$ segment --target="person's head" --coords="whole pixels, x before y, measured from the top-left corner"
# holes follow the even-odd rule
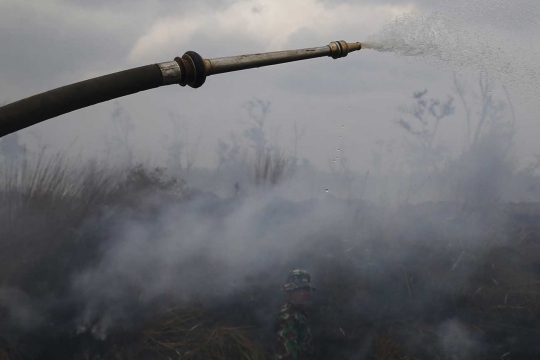
[[[282,289],[288,293],[288,300],[293,303],[298,304],[305,304],[308,300],[310,295],[310,291],[315,289],[311,285],[311,277],[308,271],[299,269],[295,269],[288,274],[287,281],[283,286]]]
[[[288,301],[295,304],[302,305],[306,304],[309,300],[311,288],[298,288],[287,292],[289,293],[288,294]]]

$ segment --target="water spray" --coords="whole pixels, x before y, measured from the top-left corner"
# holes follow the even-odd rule
[[[139,67],[79,82],[52,90],[11,103],[0,108],[0,137],[14,132],[54,117],[102,102],[162,86],[176,84],[198,88],[204,84],[208,76],[248,69],[327,56],[337,59],[344,57],[351,52],[360,50],[363,46],[360,42],[348,43],[342,40],[332,42],[326,46],[293,50],[252,54],[212,59],[204,59],[197,53],[193,51],[186,52],[182,57],[178,57],[171,61]]]

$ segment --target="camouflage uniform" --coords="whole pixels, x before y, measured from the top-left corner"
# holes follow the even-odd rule
[[[313,352],[312,347],[312,336],[305,312],[299,305],[288,302],[282,308],[277,317],[276,326],[276,345],[273,358],[275,360],[298,360],[311,358]],[[304,270],[293,270],[289,275],[287,282],[281,290],[288,291],[304,287],[312,289],[310,282],[310,276],[308,272]]]

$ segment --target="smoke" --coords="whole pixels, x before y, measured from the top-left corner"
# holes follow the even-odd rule
[[[344,209],[308,206],[287,201],[272,193],[266,193],[234,201],[226,201],[213,197],[204,197],[185,203],[163,205],[146,215],[121,211],[113,216],[112,222],[95,224],[87,229],[92,232],[94,226],[112,229],[104,240],[103,258],[95,265],[74,278],[73,289],[86,303],[81,323],[83,329],[101,318],[104,308],[107,318],[113,317],[118,320],[130,317],[125,310],[131,306],[144,306],[166,296],[184,302],[199,298],[210,300],[223,299],[246,286],[245,277],[265,274],[274,281],[285,277],[293,260],[306,251],[301,245],[334,227],[335,217],[343,214]]]
[[[21,290],[14,288],[0,288],[0,308],[4,323],[6,323],[13,329],[27,331],[40,326],[44,320],[42,313],[43,310],[38,302],[36,302]]]
[[[334,184],[323,177],[316,184],[313,197],[307,179],[316,177],[313,169],[298,168],[297,176],[278,186],[249,188],[231,198],[183,189],[178,196],[176,187],[159,177],[161,172],[154,170],[144,176],[144,168],[137,167],[125,178],[136,183],[119,187],[127,192],[95,193],[107,183],[94,178],[96,189],[90,189],[92,182],[68,183],[73,199],[59,186],[55,206],[56,212],[43,212],[32,233],[37,243],[55,244],[52,254],[34,246],[36,253],[12,245],[12,254],[25,254],[33,266],[14,261],[10,272],[17,275],[5,281],[0,299],[2,311],[8,321],[1,328],[21,334],[50,333],[63,339],[91,338],[105,344],[123,331],[136,331],[152,317],[171,307],[189,304],[200,304],[221,309],[222,317],[249,318],[265,341],[272,338],[271,326],[285,295],[279,290],[291,268],[304,268],[310,271],[316,288],[310,317],[320,356],[363,358],[372,351],[380,333],[391,329],[403,346],[402,351],[438,353],[443,350],[449,355],[457,342],[463,343],[461,357],[475,354],[485,341],[471,336],[466,307],[459,305],[478,298],[477,288],[490,289],[481,279],[488,279],[492,287],[510,282],[494,269],[484,270],[485,258],[508,241],[507,216],[498,206],[443,202],[412,205],[410,201],[377,202],[378,196],[365,176],[354,186],[356,193],[339,192],[340,178]],[[78,186],[104,200],[77,213]],[[427,328],[436,329],[428,340],[416,341],[410,334]],[[40,198],[25,205],[40,210],[52,200]],[[446,323],[449,318],[456,319],[456,324]],[[427,343],[437,347],[429,352]],[[333,190],[326,194],[323,185]]]
[[[90,331],[96,338],[105,339],[110,332],[120,327],[133,326],[143,320],[148,309],[171,304],[198,301],[205,303],[226,303],[240,294],[250,298],[248,289],[255,285],[268,294],[260,306],[265,307],[257,315],[261,323],[272,324],[274,315],[284,298],[279,288],[290,269],[305,268],[311,271],[317,291],[313,298],[317,306],[338,301],[335,317],[315,319],[315,323],[334,322],[349,331],[347,317],[369,319],[391,319],[407,312],[418,315],[417,321],[435,321],[449,310],[440,301],[458,287],[466,287],[477,265],[469,254],[482,254],[486,227],[494,229],[493,220],[480,215],[473,221],[456,226],[455,221],[459,221],[459,209],[451,206],[428,218],[422,209],[410,208],[387,212],[377,207],[355,202],[352,206],[349,202],[330,197],[321,200],[291,201],[283,197],[284,187],[230,199],[202,195],[188,201],[164,203],[146,210],[118,209],[85,225],[80,238],[96,238],[95,232],[99,230],[102,254],[97,261],[72,277],[72,295],[82,307],[76,324],[79,332]],[[451,254],[441,273],[426,275],[424,266],[436,268],[444,253]],[[433,242],[440,253],[427,253]],[[396,290],[407,298],[396,297]],[[465,249],[459,241],[468,241]],[[497,241],[504,243],[502,235]],[[146,200],[140,203],[157,203]]]
[[[440,325],[438,330],[440,345],[449,360],[461,360],[474,359],[478,358],[481,348],[478,341],[478,337],[474,335],[470,329],[457,320],[453,319],[445,322]]]

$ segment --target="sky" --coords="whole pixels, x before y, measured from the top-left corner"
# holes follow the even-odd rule
[[[361,41],[378,32],[394,19],[413,13],[427,16],[437,11],[459,17],[471,30],[471,38],[483,34],[496,34],[488,42],[499,42],[498,36],[518,40],[516,49],[530,49],[537,35],[540,7],[536,0],[519,0],[512,3],[482,0],[470,5],[470,12],[463,12],[465,0],[445,5],[437,0],[408,1],[394,0],[240,0],[174,1],[168,0],[136,1],[0,1],[0,103],[7,103],[67,84],[134,67],[171,60],[189,50],[195,51],[207,58],[327,45],[332,40]],[[404,141],[406,135],[396,124],[402,107],[411,105],[413,92],[428,88],[430,96],[443,99],[453,92],[454,73],[465,84],[472,103],[478,80],[474,67],[458,68],[430,61],[363,49],[342,59],[323,58],[209,77],[203,87],[196,89],[172,85],[107,102],[55,118],[20,132],[21,139],[31,147],[46,145],[54,149],[92,156],[103,156],[105,145],[114,132],[113,113],[119,108],[135,124],[131,141],[140,159],[161,164],[166,156],[165,146],[173,140],[173,119],[184,142],[193,147],[198,146],[197,165],[210,168],[216,165],[216,147],[219,140],[229,141],[231,134],[241,134],[251,121],[245,103],[258,98],[272,103],[265,124],[271,142],[291,154],[294,147],[294,127],[302,135],[298,141],[298,155],[324,170],[335,156],[347,156],[353,169],[360,171],[370,168],[373,149],[379,144]],[[534,87],[509,86],[515,109],[518,132],[514,151],[524,166],[540,149],[535,136],[540,132],[540,92]],[[457,152],[464,146],[464,110],[457,104],[456,116],[441,125],[438,142],[451,146]],[[517,52],[511,60],[525,67],[539,52]],[[496,87],[497,96],[504,98],[500,87]],[[532,74],[537,68],[523,69]]]

